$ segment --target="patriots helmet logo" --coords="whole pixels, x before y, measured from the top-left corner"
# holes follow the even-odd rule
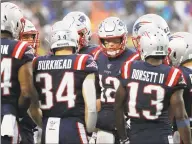
[[[184,38],[184,37],[177,35],[173,35],[169,37],[169,41],[173,40],[175,38]]]
[[[152,22],[144,21],[143,21],[138,23],[137,23],[134,28],[135,33],[138,34],[139,29],[144,25]]]
[[[83,23],[87,20],[86,19],[85,16],[81,15],[78,20]]]

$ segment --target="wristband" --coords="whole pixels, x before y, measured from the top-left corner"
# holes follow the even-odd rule
[[[185,119],[183,120],[179,120],[181,121],[176,120],[176,123],[178,128],[182,128],[188,126],[190,126],[190,120],[189,119]]]

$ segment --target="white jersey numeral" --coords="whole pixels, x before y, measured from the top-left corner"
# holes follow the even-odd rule
[[[114,94],[116,92],[119,85],[119,80],[117,78],[113,77],[107,77],[104,81],[106,86],[107,85],[111,85],[114,87],[110,88],[107,88],[103,86],[102,79],[102,75],[99,75],[101,90],[101,101],[104,102],[111,103],[115,102],[115,98],[111,95]],[[104,96],[104,94],[106,96],[106,100]]]
[[[56,93],[55,95],[57,103],[58,102],[67,102],[68,104],[68,108],[71,108],[75,106],[75,101],[76,97],[74,87],[75,89],[74,78],[74,73],[72,72],[65,72],[62,79],[61,80]],[[45,87],[43,88],[42,89],[42,93],[45,94],[45,104],[42,104],[41,102],[41,108],[44,109],[49,109],[54,106],[53,99],[53,95],[54,97],[52,90],[53,86],[52,85],[52,76],[50,74],[46,73],[40,73],[42,74],[37,74],[36,78],[36,82],[40,82],[41,80],[41,78],[43,78],[45,83]],[[64,93],[65,92],[67,93]]]
[[[1,61],[1,79],[2,77],[1,82],[1,88],[3,91],[2,90],[2,95],[9,95],[10,93],[10,89],[12,85],[11,80],[10,82],[11,78],[11,74],[12,64],[12,59],[10,58],[3,58]]]
[[[143,92],[145,94],[152,94],[152,92],[155,92],[156,94],[156,100],[152,100],[148,103],[156,107],[156,114],[154,115],[152,115],[150,110],[142,110],[142,114],[146,119],[153,120],[157,119],[162,112],[161,112],[163,108],[163,104],[162,101],[164,100],[165,92],[164,88],[158,85],[152,85],[152,84],[144,87]],[[129,93],[128,109],[129,107],[128,115],[131,117],[140,117],[140,115],[137,111],[136,107],[137,103],[138,91],[139,87],[139,83],[135,82],[132,82],[127,85],[127,86],[129,89]]]
[[[57,91],[56,96],[57,102],[63,102],[67,101],[68,103],[68,108],[71,108],[75,106],[75,102],[76,96],[74,93],[75,93],[74,90],[74,73],[70,72],[66,72],[63,77],[61,81],[60,85]],[[66,95],[63,95],[63,93],[65,90],[66,88]]]

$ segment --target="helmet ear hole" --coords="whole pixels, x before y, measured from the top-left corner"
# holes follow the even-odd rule
[[[104,45],[104,41],[106,41],[104,39],[100,38],[101,43]]]
[[[175,53],[174,51],[173,56],[176,60],[176,52]]]
[[[6,14],[4,17],[6,20],[7,22],[7,19]]]

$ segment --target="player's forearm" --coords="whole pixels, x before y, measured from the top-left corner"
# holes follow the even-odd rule
[[[35,87],[32,86],[31,100],[31,104],[29,109],[31,116],[33,120],[38,126],[42,128],[42,110],[41,112],[38,96],[38,94],[35,88]]]
[[[181,116],[177,115],[176,118],[176,122],[178,130],[180,134],[182,140],[184,144],[190,144],[191,142],[191,138],[190,123],[190,119],[189,121],[188,117],[186,113],[184,114],[182,115],[184,116],[179,115]]]
[[[42,112],[40,108],[35,108],[30,106],[29,110],[28,111],[29,116],[30,116],[35,123],[41,128],[42,128]]]
[[[190,127],[188,126],[183,128],[178,128],[178,130],[180,134],[182,140],[184,144],[191,144],[192,140],[191,139],[191,134]]]
[[[94,131],[96,125],[97,117],[96,99],[96,95],[95,82],[95,78],[94,74],[89,74],[86,78],[83,83],[83,95],[85,103],[85,119],[86,123],[87,131],[90,132]]]
[[[28,108],[29,108],[30,104],[30,97],[28,96],[21,95],[19,98],[18,104],[20,109],[21,109],[22,113],[26,113]]]
[[[87,103],[85,107],[85,117],[86,127],[88,132],[93,132],[95,130],[97,119],[97,115],[96,102],[96,98],[95,100],[91,100],[88,102]]]
[[[187,115],[181,119],[176,119],[176,121],[178,129],[179,132],[182,140],[184,144],[190,144],[192,139],[191,138],[190,124],[190,120],[188,119]]]
[[[86,122],[86,127],[88,132],[92,132],[95,131],[96,124],[97,120],[97,111],[92,111],[86,110],[85,120]]]
[[[100,99],[97,99],[96,102],[97,111],[98,113],[101,109],[101,103]]]
[[[115,110],[115,118],[117,131],[119,136],[121,140],[125,140],[127,137],[127,135],[125,127],[124,112],[124,108],[122,107],[116,107]]]

